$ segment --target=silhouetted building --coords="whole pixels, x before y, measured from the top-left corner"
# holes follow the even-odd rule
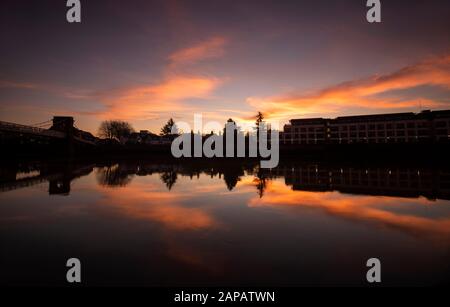
[[[280,176],[285,178],[285,184],[292,186],[292,190],[315,191],[338,191],[344,193],[367,195],[393,196],[400,197],[415,197],[424,196],[430,199],[450,199],[450,173],[447,168],[439,169],[415,168],[389,168],[377,167],[373,168],[323,166],[317,165],[294,166],[296,167],[283,166],[272,170],[272,175]]]
[[[338,117],[334,119],[316,118],[304,119],[296,119],[290,120],[290,124],[284,126],[280,139],[281,144],[289,145],[292,144],[339,144],[362,143],[402,143],[425,142],[448,142],[450,138],[450,110],[442,111],[423,111],[419,113],[401,113],[370,115]]]
[[[134,132],[120,138],[120,143],[125,144],[135,144],[156,145],[164,145],[171,144],[173,138],[169,136],[160,136],[148,131],[149,130],[140,130],[140,132]]]
[[[53,119],[53,124],[50,130],[53,130],[67,133],[71,133],[73,132],[74,124],[74,119],[73,117],[65,116],[54,116]]]

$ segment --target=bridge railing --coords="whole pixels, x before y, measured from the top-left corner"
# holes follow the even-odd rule
[[[61,138],[65,138],[66,134],[62,132],[40,128],[12,123],[1,121],[0,122],[0,130],[13,132],[30,134],[39,135],[50,137]]]
[[[87,143],[92,145],[96,145],[97,144],[93,141],[85,139],[82,137],[78,136],[74,136],[74,139],[80,142],[82,142]]]

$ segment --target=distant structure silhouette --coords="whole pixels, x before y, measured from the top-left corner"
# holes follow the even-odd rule
[[[292,119],[280,132],[280,151],[289,154],[298,154],[307,153],[309,149],[316,150],[322,146],[337,151],[350,149],[348,153],[353,154],[353,146],[334,146],[350,144],[367,144],[371,149],[386,148],[377,144],[395,144],[397,150],[408,146],[396,146],[400,144],[418,144],[420,148],[428,150],[433,148],[439,151],[450,144],[450,110],[432,111],[427,110],[419,113],[399,113],[338,117],[333,119],[321,118]],[[102,139],[76,127],[74,118],[70,116],[55,116],[50,120],[32,125],[24,125],[0,121],[0,144],[2,148],[2,155],[10,155],[25,154],[30,155],[42,152],[46,155],[65,154],[74,155],[75,152],[84,152],[90,154],[149,152],[169,156],[172,142],[178,135],[174,134],[166,135],[158,135],[146,130],[130,133],[117,139]],[[244,134],[236,125],[233,134],[234,148],[227,148],[225,140],[227,133],[225,129],[219,132],[219,136],[224,138],[223,147],[224,157],[227,150],[237,156],[237,136],[241,137],[245,146],[245,156],[250,156],[250,142],[249,133]],[[210,134],[195,133],[191,130],[191,146],[199,139],[203,144]],[[263,117],[260,113],[256,123],[262,123]],[[234,123],[233,119],[228,119],[227,124]],[[257,126],[256,133],[259,134],[261,127]],[[269,134],[271,128],[269,124],[266,129]],[[305,151],[296,150],[301,146]],[[267,143],[272,144],[269,137]],[[191,152],[193,157],[193,146]]]
[[[365,143],[375,144],[378,143],[430,143],[449,142],[450,138],[450,110],[436,111],[431,111],[427,110],[419,113],[401,113],[338,117],[334,119],[320,118],[294,119],[290,120],[290,124],[284,126],[283,131],[280,136],[280,143],[284,145],[340,144]]]
[[[49,195],[69,195],[72,180],[90,174],[94,169],[98,184],[108,186],[112,188],[123,187],[131,183],[135,175],[142,176],[157,174],[167,189],[171,190],[176,184],[178,176],[194,178],[202,175],[221,178],[229,191],[233,191],[243,176],[253,176],[252,184],[260,198],[263,198],[267,188],[271,186],[271,181],[279,178],[284,179],[284,183],[295,191],[309,191],[313,192],[338,191],[344,193],[365,195],[415,198],[423,196],[431,200],[438,199],[450,200],[450,167],[445,164],[432,167],[426,167],[414,165],[398,166],[348,166],[344,164],[324,163],[300,163],[294,160],[286,161],[274,169],[269,170],[259,168],[257,162],[243,163],[231,160],[221,164],[213,163],[204,163],[192,160],[184,163],[174,161],[161,163],[149,161],[140,161],[134,160],[126,161],[122,160],[118,162],[96,163],[81,162],[66,165],[39,162],[33,167],[28,167],[22,163],[11,165],[3,169],[3,174],[0,178],[0,192],[13,190],[49,182]],[[26,177],[17,178],[17,173],[27,173]]]

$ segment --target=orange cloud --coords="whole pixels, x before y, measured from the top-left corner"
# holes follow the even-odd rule
[[[194,98],[207,99],[221,83],[220,79],[195,76],[172,76],[158,84],[130,88],[115,93],[113,92],[106,97],[101,98],[103,102],[107,107],[106,111],[102,113],[102,117],[107,118],[134,119],[152,119],[158,117],[161,113],[170,112],[176,113],[189,110],[189,106],[183,103],[184,100]]]
[[[217,226],[216,220],[204,210],[200,208],[183,207],[182,202],[186,200],[186,195],[182,193],[160,191],[159,187],[148,183],[144,184],[135,184],[135,183],[122,189],[115,189],[99,187],[105,198],[102,203],[110,209],[114,209],[122,215],[128,216],[137,219],[150,220],[160,223],[170,229],[175,230],[191,230],[212,228]]]
[[[193,46],[185,48],[171,54],[168,58],[171,63],[172,67],[185,64],[191,64],[205,59],[221,57],[224,53],[224,46],[226,42],[225,38],[221,37],[212,37],[212,38]]]
[[[428,59],[419,63],[401,69],[393,73],[385,75],[377,75],[363,79],[346,82],[310,93],[304,94],[292,94],[266,98],[251,97],[246,100],[250,105],[266,112],[271,118],[282,119],[291,118],[295,114],[329,113],[342,111],[347,108],[356,107],[371,109],[405,108],[416,107],[421,103],[431,108],[444,107],[448,105],[444,102],[418,97],[414,99],[406,99],[398,97],[382,98],[375,96],[391,91],[408,89],[424,85],[438,86],[450,90],[450,54],[446,56]]]
[[[137,119],[153,119],[158,117],[163,113],[172,113],[185,112],[193,109],[182,102],[187,99],[198,98],[203,99],[210,98],[212,92],[223,82],[219,78],[182,73],[176,70],[179,67],[186,64],[193,64],[205,59],[220,57],[224,54],[224,47],[226,40],[222,37],[214,37],[202,42],[175,52],[168,57],[170,63],[166,68],[164,73],[165,77],[160,83],[144,86],[138,86],[110,93],[104,97],[100,97],[100,99],[108,109],[100,115],[104,118]]]
[[[0,88],[17,88],[31,90],[38,90],[48,92],[72,99],[82,99],[95,100],[100,102],[106,109],[99,111],[79,112],[80,114],[100,117],[102,119],[145,120],[159,118],[161,114],[168,113],[172,116],[180,112],[194,111],[185,101],[189,99],[204,99],[211,98],[211,93],[223,82],[219,78],[195,74],[181,73],[176,69],[185,64],[194,64],[205,59],[220,57],[224,54],[225,38],[217,36],[175,52],[168,56],[170,63],[165,69],[161,81],[152,84],[131,86],[126,88],[112,90],[107,92],[95,92],[75,90],[48,85],[0,80]]]
[[[431,216],[423,216],[411,214],[401,210],[394,210],[405,204],[405,199],[400,198],[388,197],[359,196],[344,194],[337,192],[327,192],[321,193],[305,191],[294,191],[279,180],[269,181],[263,199],[255,197],[250,200],[249,206],[254,207],[265,206],[296,207],[320,209],[332,215],[354,220],[372,223],[380,226],[398,229],[420,237],[426,237],[432,239],[437,243],[449,244],[450,236],[450,218],[435,218]],[[406,202],[420,205],[426,205],[430,203],[421,197],[417,199],[407,199]]]

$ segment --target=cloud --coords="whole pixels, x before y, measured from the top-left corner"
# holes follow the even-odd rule
[[[175,118],[179,112],[195,111],[186,101],[190,99],[210,99],[214,90],[223,83],[223,80],[213,76],[195,73],[181,72],[179,68],[189,65],[196,64],[202,60],[220,57],[224,54],[225,38],[219,36],[215,36],[176,51],[168,56],[169,62],[165,68],[159,80],[148,84],[136,84],[125,87],[113,89],[106,91],[100,91],[73,89],[53,84],[52,85],[36,83],[18,82],[0,79],[0,88],[10,88],[39,91],[45,92],[69,99],[90,101],[97,104],[97,110],[80,111],[76,114],[96,117],[100,119],[143,120],[155,119],[166,113]]]
[[[148,183],[135,183],[123,189],[113,189],[105,187],[97,187],[104,197],[99,204],[104,206],[109,210],[113,210],[122,216],[123,215],[136,219],[152,221],[157,222],[170,229],[184,231],[190,230],[207,229],[217,227],[217,222],[205,209],[183,206],[183,201],[186,201],[186,194],[173,191],[169,193],[160,190],[160,185]],[[195,190],[193,191],[191,196],[196,196]]]
[[[291,207],[321,210],[333,216],[366,223],[371,223],[383,227],[389,227],[395,229],[401,230],[414,236],[430,239],[439,244],[444,244],[448,247],[448,240],[442,240],[450,236],[450,218],[436,218],[426,215],[420,215],[409,213],[399,209],[407,203],[410,206],[426,206],[430,203],[424,198],[411,199],[391,197],[377,197],[362,195],[352,195],[342,194],[338,192],[329,192],[319,193],[307,191],[294,191],[282,181],[269,181],[263,199],[255,197],[249,201],[249,207],[262,207],[267,206],[283,208],[287,208]]]
[[[101,117],[106,118],[135,119],[150,119],[157,118],[161,113],[170,112],[181,112],[189,110],[189,106],[183,103],[184,100],[194,98],[206,99],[221,83],[220,79],[197,76],[182,76],[174,75],[157,84],[145,86],[138,86],[111,92],[100,98],[107,108],[107,110],[101,113]]]
[[[38,88],[38,85],[36,84],[24,82],[17,82],[5,80],[0,80],[0,88],[8,88],[27,89],[34,89]]]
[[[224,47],[226,43],[226,39],[223,37],[217,36],[209,39],[198,44],[182,49],[171,54],[168,58],[170,62],[171,67],[173,68],[177,66],[188,64],[192,64],[202,60],[220,57],[224,55]]]
[[[380,94],[388,94],[392,91],[410,89],[424,85],[441,87],[446,90],[450,90],[450,54],[440,57],[430,58],[414,65],[408,66],[390,74],[382,75],[375,75],[367,78],[345,82],[309,93],[295,93],[265,98],[255,97],[250,97],[246,100],[250,105],[264,111],[272,118],[291,118],[295,114],[313,114],[342,112],[354,107],[372,110],[376,109],[409,108],[415,108],[421,103],[430,108],[448,107],[448,102],[423,98],[425,97],[407,98],[397,95],[384,95],[380,98]]]
[[[205,59],[221,57],[224,53],[224,47],[226,40],[222,37],[213,37],[204,41],[177,51],[168,56],[169,64],[166,68],[163,74],[163,80],[158,83],[149,85],[129,87],[125,89],[113,91],[107,94],[101,94],[99,98],[106,107],[106,111],[100,113],[101,118],[137,119],[141,120],[158,118],[163,113],[174,113],[192,111],[191,107],[183,101],[190,99],[204,99],[211,98],[212,92],[223,82],[220,78],[194,74],[179,73],[178,68],[184,65],[193,64]]]
[[[7,80],[2,79],[4,80],[0,80],[0,88],[26,90],[40,91],[70,99],[87,99],[91,97],[91,92],[87,90],[81,90],[73,89],[68,87],[55,84],[38,83],[26,82],[19,82]]]

